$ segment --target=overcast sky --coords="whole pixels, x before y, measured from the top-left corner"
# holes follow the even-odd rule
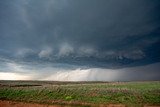
[[[21,79],[54,80],[71,80],[75,81],[92,80],[104,80],[108,81],[131,80],[159,80],[160,76],[160,1],[158,0],[1,0],[0,3],[0,79]]]

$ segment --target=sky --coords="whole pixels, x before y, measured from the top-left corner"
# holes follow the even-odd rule
[[[160,80],[160,4],[160,0],[1,0],[0,3],[0,80],[44,80],[67,81],[120,81],[155,80]]]

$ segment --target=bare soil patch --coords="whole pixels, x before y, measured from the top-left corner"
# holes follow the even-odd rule
[[[8,101],[0,100],[0,107],[74,107],[72,106],[71,106],[67,105],[69,106],[65,105],[54,105],[42,104],[30,103],[20,102],[12,101]],[[121,104],[111,104],[107,105],[101,105],[98,107],[127,107],[125,105]],[[160,106],[156,106],[144,105],[144,107],[160,107]],[[79,105],[78,107],[80,107]]]
[[[160,107],[160,105],[158,106],[156,106],[144,105],[144,107]]]
[[[50,105],[42,104],[38,104],[32,103],[34,104],[30,103],[19,102],[9,101],[0,101],[0,107],[63,107],[59,105]]]
[[[66,106],[62,105],[64,106],[60,105],[51,105],[43,104],[29,103],[22,102],[8,101],[4,101],[0,100],[0,107],[72,107],[70,106]],[[125,105],[119,104],[111,104],[107,105],[100,105],[100,107],[125,107]]]
[[[108,107],[127,107],[125,105],[121,104],[109,104]]]

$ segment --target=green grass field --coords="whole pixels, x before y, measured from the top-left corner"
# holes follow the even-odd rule
[[[67,104],[72,105],[94,106],[102,104],[104,105],[107,104],[124,104],[129,107],[132,106],[140,107],[146,104],[151,105],[160,105],[160,83],[159,81],[149,82],[62,82],[42,81],[0,81],[0,100],[10,100],[14,101],[31,102],[41,103],[52,104],[59,104],[63,105]]]

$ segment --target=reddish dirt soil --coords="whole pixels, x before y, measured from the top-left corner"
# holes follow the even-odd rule
[[[160,106],[152,106],[146,105],[143,107],[160,107]]]
[[[29,103],[20,102],[10,101],[4,101],[0,100],[0,107],[70,107],[72,106],[68,106],[54,105],[41,104]],[[121,104],[111,104],[107,105],[101,105],[98,107],[127,107],[125,105]],[[160,106],[150,106],[146,105],[143,107],[160,107]]]
[[[39,104],[25,103],[21,102],[7,101],[0,101],[0,107],[61,107],[63,106],[55,105],[49,105]]]
[[[110,104],[106,107],[125,107],[125,105],[119,104]]]

